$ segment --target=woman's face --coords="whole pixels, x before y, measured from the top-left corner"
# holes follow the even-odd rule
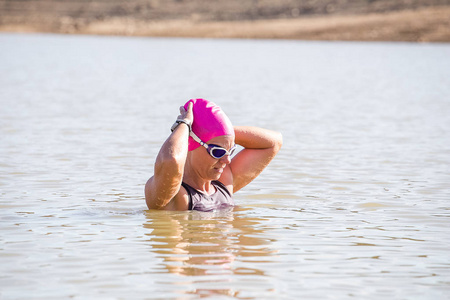
[[[192,151],[192,155],[194,166],[201,177],[206,180],[218,180],[222,174],[225,168],[231,161],[231,157],[228,155],[223,156],[222,158],[218,159],[213,158],[203,146],[201,146],[196,149]],[[210,139],[206,144],[214,144],[229,150],[234,146],[234,136],[230,135],[223,135],[225,136],[220,136]]]

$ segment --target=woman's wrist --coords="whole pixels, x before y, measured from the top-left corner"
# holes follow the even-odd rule
[[[178,118],[172,126],[171,129],[172,133],[179,125],[183,124],[187,125],[189,129],[189,133],[190,132],[192,131],[192,127],[191,127],[192,125],[190,121],[185,119]]]

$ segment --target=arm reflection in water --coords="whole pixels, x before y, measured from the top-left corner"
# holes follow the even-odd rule
[[[258,269],[245,267],[245,257],[260,257],[257,262],[272,261],[268,256],[272,256],[277,252],[271,246],[273,239],[268,239],[265,230],[261,224],[265,219],[243,215],[244,209],[235,207],[225,210],[221,210],[213,212],[186,212],[152,211],[146,213],[147,221],[143,226],[151,231],[147,233],[152,251],[162,258],[165,269],[171,273],[188,276],[235,274],[244,275],[265,275],[263,271]]]

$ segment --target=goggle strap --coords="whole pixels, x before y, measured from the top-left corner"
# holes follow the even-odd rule
[[[207,149],[208,149],[208,145],[204,142],[192,131],[190,131],[190,135],[194,140],[195,141]]]

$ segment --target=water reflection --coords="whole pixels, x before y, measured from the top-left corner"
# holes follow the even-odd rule
[[[147,221],[142,225],[151,232],[146,233],[151,250],[161,261],[158,273],[169,273],[181,276],[195,276],[189,283],[202,283],[202,286],[195,289],[195,294],[221,294],[237,296],[234,288],[224,289],[223,282],[230,282],[230,275],[244,276],[248,279],[249,275],[254,278],[266,275],[264,269],[256,266],[271,262],[278,252],[274,245],[275,239],[267,237],[268,227],[263,225],[267,220],[263,218],[250,216],[245,212],[251,209],[235,208],[208,213],[202,212],[171,212],[150,210],[146,214]],[[194,293],[190,289],[189,293]]]

